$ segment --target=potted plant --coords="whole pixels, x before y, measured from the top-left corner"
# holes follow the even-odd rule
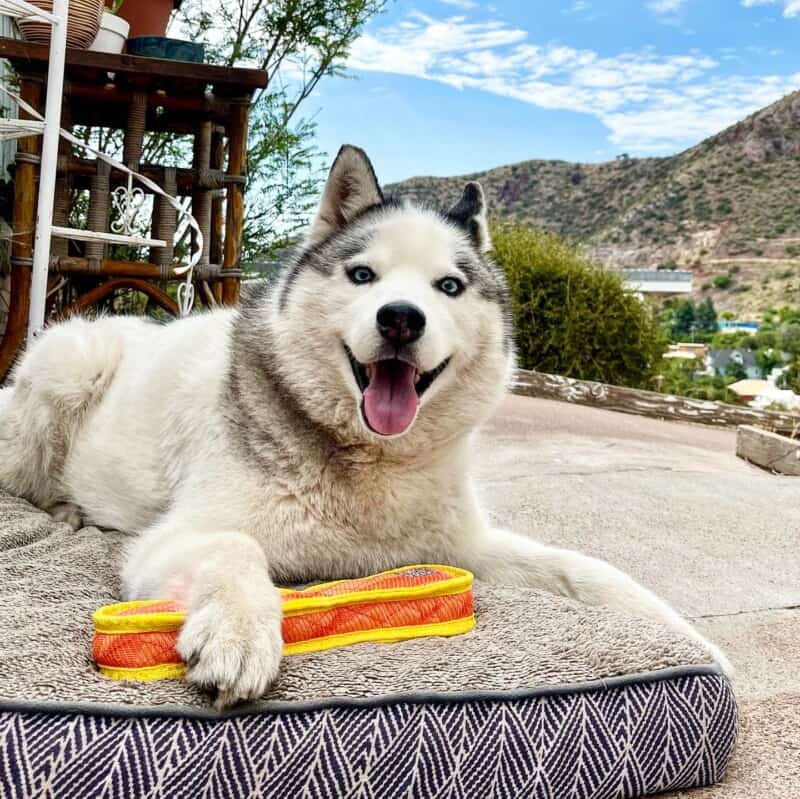
[[[148,36],[164,36],[172,11],[180,7],[182,0],[129,0],[120,10],[120,16],[129,22],[130,27],[129,38]]]
[[[114,0],[112,6],[104,8],[101,20],[100,29],[95,39],[89,49],[93,51],[120,54],[124,48],[129,32],[129,22],[117,14],[125,0]]]

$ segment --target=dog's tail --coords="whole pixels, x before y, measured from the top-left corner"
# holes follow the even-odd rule
[[[12,385],[0,391],[0,486],[43,507],[59,500],[59,485],[63,467],[73,439],[88,409],[104,395],[119,365],[122,349],[120,340],[105,325],[75,318],[47,330],[26,352],[13,375]]]

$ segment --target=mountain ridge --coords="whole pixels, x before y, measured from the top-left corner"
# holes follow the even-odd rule
[[[587,163],[562,160],[528,160],[454,177],[419,176],[387,186],[389,191],[440,207],[453,202],[466,180],[481,181],[492,218],[535,225],[579,242],[590,256],[615,268],[680,268],[694,271],[696,298],[711,296],[720,309],[730,309],[745,318],[757,318],[764,309],[774,305],[800,304],[800,92],[794,92],[674,156],[634,158],[623,155],[612,161]],[[728,288],[715,287],[713,280],[721,274],[730,277]]]

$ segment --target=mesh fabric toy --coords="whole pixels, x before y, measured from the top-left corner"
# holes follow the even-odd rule
[[[392,570],[364,578],[319,584],[300,590],[282,589],[284,655],[318,651],[363,642],[392,642],[424,636],[449,636],[466,632],[474,628],[472,574],[454,567],[435,565],[416,565]],[[168,600],[145,600],[110,605],[100,608],[93,616],[95,628],[93,655],[101,673],[111,678],[143,681],[182,677],[186,669],[176,649],[176,640],[187,613],[179,603]]]

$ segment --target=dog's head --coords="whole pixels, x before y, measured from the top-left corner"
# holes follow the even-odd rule
[[[430,442],[457,435],[484,420],[501,394],[512,357],[505,282],[499,270],[485,255],[490,247],[484,196],[478,183],[468,183],[456,205],[445,214],[385,200],[368,157],[359,149],[345,145],[334,162],[307,242],[286,270],[273,295],[271,326],[282,375],[307,414],[346,437],[382,443],[400,437]]]

